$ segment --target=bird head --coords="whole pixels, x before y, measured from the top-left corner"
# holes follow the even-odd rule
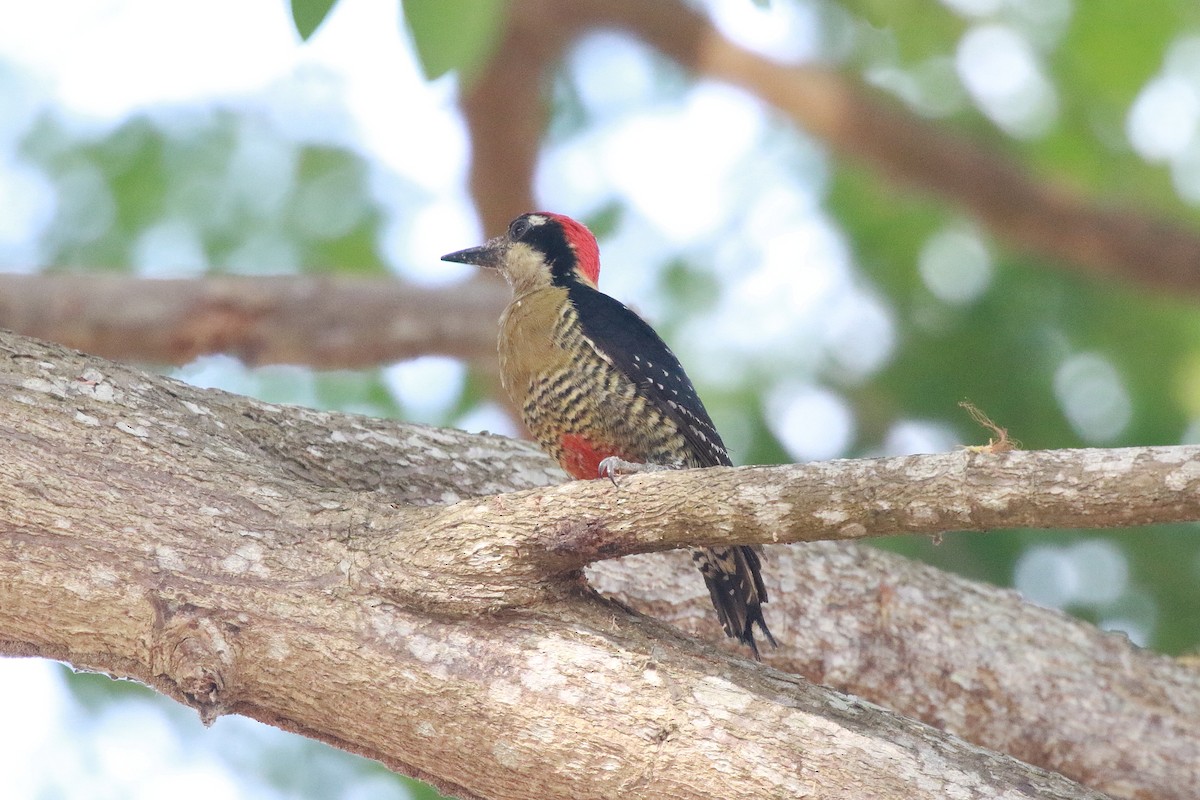
[[[595,237],[584,225],[566,216],[547,212],[532,212],[521,215],[512,221],[506,233],[488,240],[485,244],[445,255],[441,260],[476,265],[501,271],[517,295],[540,288],[567,285],[571,282],[582,282],[596,289],[599,275],[599,252]]]

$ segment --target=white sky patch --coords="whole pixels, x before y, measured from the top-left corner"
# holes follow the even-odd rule
[[[42,114],[51,104],[46,92],[48,81],[23,71],[15,64],[9,63],[9,55],[0,46],[0,107],[5,110],[0,116],[0,152],[10,149],[24,137]]]
[[[199,388],[218,388],[238,394],[252,394],[254,382],[249,370],[236,358],[222,354],[202,356],[188,364],[175,370],[173,376]]]
[[[977,299],[989,286],[992,275],[992,261],[987,249],[979,236],[970,231],[957,228],[949,228],[934,233],[923,246],[918,261],[919,272],[924,283],[933,295],[944,302],[955,305],[965,305]]]
[[[1068,358],[1056,370],[1053,381],[1054,392],[1072,428],[1086,441],[1093,444],[1104,444],[1116,439],[1128,424],[1132,416],[1132,402],[1118,372],[1107,359],[1097,353],[1081,353]]]
[[[1003,7],[1005,0],[941,0],[942,4],[958,13],[968,16],[983,17],[994,15]]]
[[[960,78],[982,111],[1007,132],[1017,137],[1032,137],[1045,133],[1057,115],[1057,102],[1053,88],[1044,75],[1032,46],[1022,34],[1009,26],[997,24],[982,24],[970,28],[960,40],[956,60]]]
[[[415,422],[436,422],[442,419],[452,405],[460,396],[465,384],[466,366],[457,359],[439,356],[424,356],[419,358],[394,364],[383,369],[382,378],[391,393],[403,407],[405,420]]]
[[[1200,117],[1200,98],[1195,85],[1181,77],[1168,75],[1154,79],[1143,88],[1131,107],[1127,121],[1127,134],[1135,150],[1144,158],[1151,161],[1167,160],[1182,154],[1194,139]]]
[[[1066,548],[1067,555],[1086,578],[1078,587],[1074,598],[1077,603],[1095,606],[1103,606],[1114,602],[1129,589],[1129,566],[1124,554],[1118,546],[1106,539],[1091,539],[1072,544]]]
[[[165,3],[158,0],[72,0],[65,9],[63,3],[20,3],[7,10],[0,31],[0,51],[49,81],[57,102],[81,115],[114,124],[133,111],[155,104],[210,98],[260,88],[290,69],[296,42],[284,3],[265,0],[214,0],[204,3]]]
[[[196,763],[173,764],[171,769],[152,770],[148,776],[130,782],[128,798],[132,800],[159,800],[165,796],[182,800],[238,800],[247,796],[246,786],[240,783],[223,764],[210,758],[205,758]],[[259,797],[277,797],[275,792],[267,793],[257,786],[254,793]]]
[[[805,153],[813,162],[804,168],[809,175],[804,179],[776,172],[774,181],[757,186],[750,197],[742,228],[749,240],[757,242],[766,241],[797,225],[807,226],[823,224],[828,230],[812,235],[821,237],[830,236],[835,237],[816,252],[805,252],[807,257],[819,256],[827,263],[821,268],[845,271],[850,261],[848,249],[841,239],[841,230],[823,215],[821,204],[824,193],[827,171],[824,155],[807,148]]]
[[[222,180],[222,193],[229,196],[241,213],[248,213],[264,219],[278,218],[295,187],[299,149],[294,143],[282,138],[267,126],[251,120],[241,120],[238,125],[236,141]]]
[[[0,99],[14,94],[13,115],[0,124],[0,142],[10,126],[14,138],[26,130],[29,118],[48,101],[35,102],[21,86],[36,84],[65,112],[64,123],[75,127],[89,119],[88,135],[99,135],[137,111],[150,112],[158,125],[170,126],[184,104],[194,109],[215,101],[263,114],[292,140],[351,147],[435,193],[466,179],[467,134],[454,102],[455,86],[452,78],[426,85],[403,33],[395,0],[340,0],[323,26],[308,43],[301,43],[292,28],[285,3],[274,0],[226,0],[182,6],[150,0],[74,0],[65,14],[61,4],[29,4],[8,15],[0,31],[0,54],[38,76],[18,86],[0,85]],[[232,165],[256,191],[268,185],[279,196],[291,190],[286,174],[293,166],[284,143],[265,136],[265,146],[239,145]],[[315,231],[330,237],[362,215],[352,204],[335,214],[317,214]],[[0,226],[0,248],[6,224],[28,235],[34,226],[21,206],[40,207],[32,201],[8,204]],[[39,192],[27,191],[20,196],[38,198]],[[378,198],[386,206],[395,200],[387,196]],[[196,115],[184,112],[181,124]],[[237,175],[225,178],[237,185]]]
[[[50,224],[58,209],[57,192],[41,171],[19,161],[4,159],[4,154],[0,152],[0,259],[6,271],[32,271],[39,266],[39,238]]]
[[[133,800],[151,800],[165,796],[187,800],[228,800],[249,796],[272,800],[280,795],[252,778],[235,775],[214,751],[220,744],[220,737],[198,736],[200,725],[194,718],[178,725],[165,715],[159,703],[132,701],[108,706],[94,723],[75,767],[75,780],[68,785],[75,789],[67,797],[121,797]]]
[[[708,4],[713,22],[722,33],[736,43],[770,58],[788,63],[814,60],[822,51],[822,33],[819,16],[825,12],[814,2],[770,2],[763,5],[749,3],[744,0],[710,0]]]
[[[430,84],[425,81],[405,34],[395,0],[339,0],[329,18],[303,49],[304,61],[325,67],[345,81],[339,93],[357,123],[361,145],[387,167],[433,191],[442,192],[446,186],[465,179],[468,137],[456,105],[457,83],[452,74]]]
[[[882,447],[882,454],[890,456],[943,453],[952,451],[959,445],[959,440],[953,429],[943,423],[923,420],[901,420],[891,426],[885,435]]]
[[[717,228],[727,213],[727,194],[737,169],[758,144],[765,130],[765,116],[760,102],[733,88],[702,81],[690,91],[680,109],[657,110],[629,118],[609,132],[600,142],[599,155],[609,182],[617,192],[628,197],[631,206],[652,222],[670,242],[690,243]]]
[[[203,275],[209,266],[200,233],[189,218],[176,217],[163,220],[141,231],[132,245],[132,265],[143,277],[193,277]]]
[[[766,417],[769,426],[791,457],[799,461],[819,461],[843,456],[852,443],[855,425],[852,410],[841,396],[825,387],[785,385],[773,389],[766,398]]]
[[[1056,546],[1036,545],[1022,552],[1015,567],[1013,579],[1015,587],[1030,601],[1046,607],[1061,608],[1068,604],[1075,595],[1082,577],[1072,560],[1067,557],[1062,548]]]
[[[182,745],[175,729],[156,706],[146,702],[132,702],[111,705],[104,710],[94,726],[96,735],[93,743],[98,759],[98,770],[102,776],[101,780],[114,788],[125,786],[132,789],[132,784],[166,764],[179,758]]]
[[[66,725],[70,700],[55,663],[38,659],[0,658],[0,707],[5,711],[0,717],[0,773],[3,777],[5,797],[36,797],[45,785],[44,774],[56,770],[61,746],[62,728]]]
[[[1176,38],[1169,46],[1164,61],[1163,75],[1178,77],[1193,85],[1200,85],[1200,36],[1194,35],[1183,35]]]
[[[575,47],[568,59],[568,66],[580,99],[589,115],[599,119],[625,113],[647,103],[653,98],[659,78],[656,74],[652,57],[644,45],[628,36],[612,32],[600,32],[586,37]]]
[[[481,244],[486,240],[471,209],[469,198],[456,195],[437,199],[412,213],[394,215],[381,229],[379,235],[379,250],[396,272],[408,279],[423,285],[445,285],[463,280],[480,271],[480,267],[441,261],[441,255]]]
[[[1143,589],[1130,586],[1107,610],[1106,614],[1099,620],[1098,627],[1106,630],[1123,632],[1136,644],[1143,647],[1149,646],[1158,623],[1160,608],[1153,595]]]
[[[627,36],[611,32],[600,32],[586,37],[568,54],[567,68],[585,111],[595,122],[584,131],[563,141],[551,141],[541,150],[535,177],[535,194],[542,208],[551,209],[576,217],[582,217],[614,198],[618,193],[600,156],[611,131],[618,130],[645,114],[656,94],[659,79],[654,72],[654,59],[643,45]]]
[[[540,154],[535,177],[535,195],[545,209],[553,209],[577,218],[615,198],[617,190],[609,181],[598,154],[605,135],[593,131],[572,138],[564,143],[546,146]]]
[[[1125,634],[1133,644],[1139,647],[1149,647],[1151,639],[1151,631],[1143,624],[1136,620],[1124,617],[1101,618],[1097,626],[1103,630]]]
[[[301,255],[292,238],[285,236],[277,230],[262,229],[251,232],[222,262],[230,272],[242,274],[269,274],[292,273],[301,265]]]
[[[300,63],[289,73],[262,92],[246,97],[242,108],[262,115],[279,131],[296,142],[362,149],[359,127],[346,103],[347,88],[345,76],[320,64]]]
[[[484,432],[512,437],[518,437],[520,432],[512,417],[499,404],[492,402],[485,402],[476,406],[464,415],[454,421],[452,426],[473,433]]]
[[[1194,204],[1200,203],[1200,144],[1193,140],[1192,144],[1170,162],[1170,168],[1173,185],[1176,190],[1184,201]]]
[[[1106,608],[1121,600],[1131,591],[1128,562],[1118,546],[1108,540],[1096,538],[1065,545],[1037,545],[1026,550],[1019,559],[1015,568],[1014,584],[1028,599],[1045,606],[1059,608],[1074,606]]]
[[[815,327],[819,325],[820,311],[849,289],[849,252],[839,232],[818,215],[799,216],[791,225],[779,229],[763,243],[759,253],[748,253],[736,250],[717,251],[717,271],[729,281],[720,299],[721,325],[718,335],[722,340],[747,351],[768,352],[777,347],[792,349],[816,344]]]
[[[891,356],[896,343],[895,324],[892,317],[893,313],[889,305],[865,290],[851,289],[835,296],[819,325],[823,342],[833,363],[845,378],[854,380],[863,379],[883,367]]]

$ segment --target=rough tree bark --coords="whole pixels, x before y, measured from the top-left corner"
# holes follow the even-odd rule
[[[946,797],[1099,797],[1075,784],[858,700],[717,650],[599,597],[581,582],[579,569],[594,559],[700,543],[790,541],[1004,524],[1101,525],[1200,518],[1197,448],[943,456],[628,477],[619,489],[601,481],[545,487],[560,475],[527,446],[504,439],[282,407],[203,390],[9,334],[0,334],[0,645],[6,654],[47,656],[143,681],[210,716],[238,712],[360,752],[467,797]],[[1155,716],[1138,741],[1187,730],[1200,686],[1111,637],[1077,636],[1045,644],[1072,671],[1120,654],[1127,680],[1155,681],[1152,700],[1116,694],[1099,707]],[[1143,761],[1153,781],[1193,786],[1195,764],[1177,744]],[[1105,787],[1136,797],[1149,785],[1139,771]],[[776,585],[790,590],[791,577],[774,573]],[[867,616],[881,614],[878,591]]]

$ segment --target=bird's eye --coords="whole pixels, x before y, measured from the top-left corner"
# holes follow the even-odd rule
[[[509,238],[513,240],[518,240],[530,231],[532,225],[528,218],[524,217],[519,217],[512,222],[509,229]]]

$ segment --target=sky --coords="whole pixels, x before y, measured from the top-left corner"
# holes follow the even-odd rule
[[[385,220],[379,248],[398,275],[428,284],[461,280],[469,271],[439,262],[439,254],[483,241],[465,186],[467,133],[455,106],[455,78],[424,81],[392,0],[343,0],[308,44],[297,41],[283,0],[65,0],[9,4],[0,32],[0,193],[0,267],[18,269],[36,266],[38,238],[60,203],[44,178],[17,156],[16,147],[40,114],[49,110],[80,135],[99,135],[144,110],[171,124],[166,108],[217,106],[263,112],[295,142],[334,144],[354,149],[372,161]],[[820,209],[825,154],[803,136],[771,137],[776,123],[759,102],[728,87],[701,81],[672,103],[659,104],[651,54],[626,39],[604,33],[587,40],[569,57],[568,68],[593,126],[546,149],[536,190],[543,206],[581,217],[620,196],[634,213],[604,244],[605,264],[636,265],[704,251],[704,262],[723,289],[715,308],[680,324],[678,352],[700,384],[735,383],[763,352],[786,350],[797,377],[769,387],[764,402],[775,434],[796,460],[837,457],[854,441],[854,417],[838,393],[807,378],[818,359],[832,357],[845,375],[867,377],[887,362],[895,343],[890,309],[858,278],[844,234]],[[230,772],[223,748],[256,726],[248,720],[221,720],[207,733],[197,723],[169,724],[159,711],[132,703],[89,717],[72,704],[56,668],[43,661],[0,660],[0,768],[7,798],[33,797],[40,786],[67,798],[272,798],[270,787],[245,783]],[[970,101],[1013,137],[1036,137],[1054,122],[1058,101],[1043,68],[1038,40],[1017,26],[982,21],[969,27],[954,57],[928,67],[957,74],[966,93],[924,93],[911,76],[882,68],[868,78],[936,113]],[[1183,39],[1131,109],[1126,134],[1142,156],[1170,164],[1183,193],[1200,197],[1196,133],[1200,118],[1200,43]],[[1023,561],[1016,580],[1027,594],[1048,605],[1091,602],[1096,588],[1078,576],[1102,571],[1122,591],[1127,577],[1120,554],[1103,543],[1037,548]],[[744,0],[712,0],[712,16],[726,34],[777,59],[800,62],[819,55],[813,7],[800,1],[759,8]],[[950,305],[969,305],[988,290],[993,268],[986,239],[965,222],[942,230],[928,241],[916,266],[931,294]],[[1104,359],[1087,353],[1065,357],[1054,386],[1072,424],[1101,443],[1121,432],[1130,411],[1118,377]],[[428,358],[386,367],[384,380],[415,416],[436,419],[467,380],[464,366],[450,359]],[[984,17],[1007,2],[1045,37],[1057,36],[1072,13],[1068,0],[943,0],[966,16]],[[669,310],[651,270],[607,268],[603,287],[654,320]],[[936,452],[956,445],[951,430],[911,419],[895,426],[885,446],[891,452]],[[227,357],[202,360],[179,373],[194,384],[251,392],[256,375]],[[144,241],[144,273],[171,257],[186,273],[186,233],[166,226]],[[385,187],[398,175],[425,193],[411,225],[395,224],[401,206]],[[464,428],[513,431],[500,409],[486,405],[455,423]],[[347,789],[350,800],[399,796],[389,782]],[[247,172],[270,169],[273,156],[247,143]],[[710,232],[740,226],[757,245],[713,240]],[[804,167],[791,173],[757,167],[764,152]],[[61,742],[78,738],[84,743],[66,753]]]

